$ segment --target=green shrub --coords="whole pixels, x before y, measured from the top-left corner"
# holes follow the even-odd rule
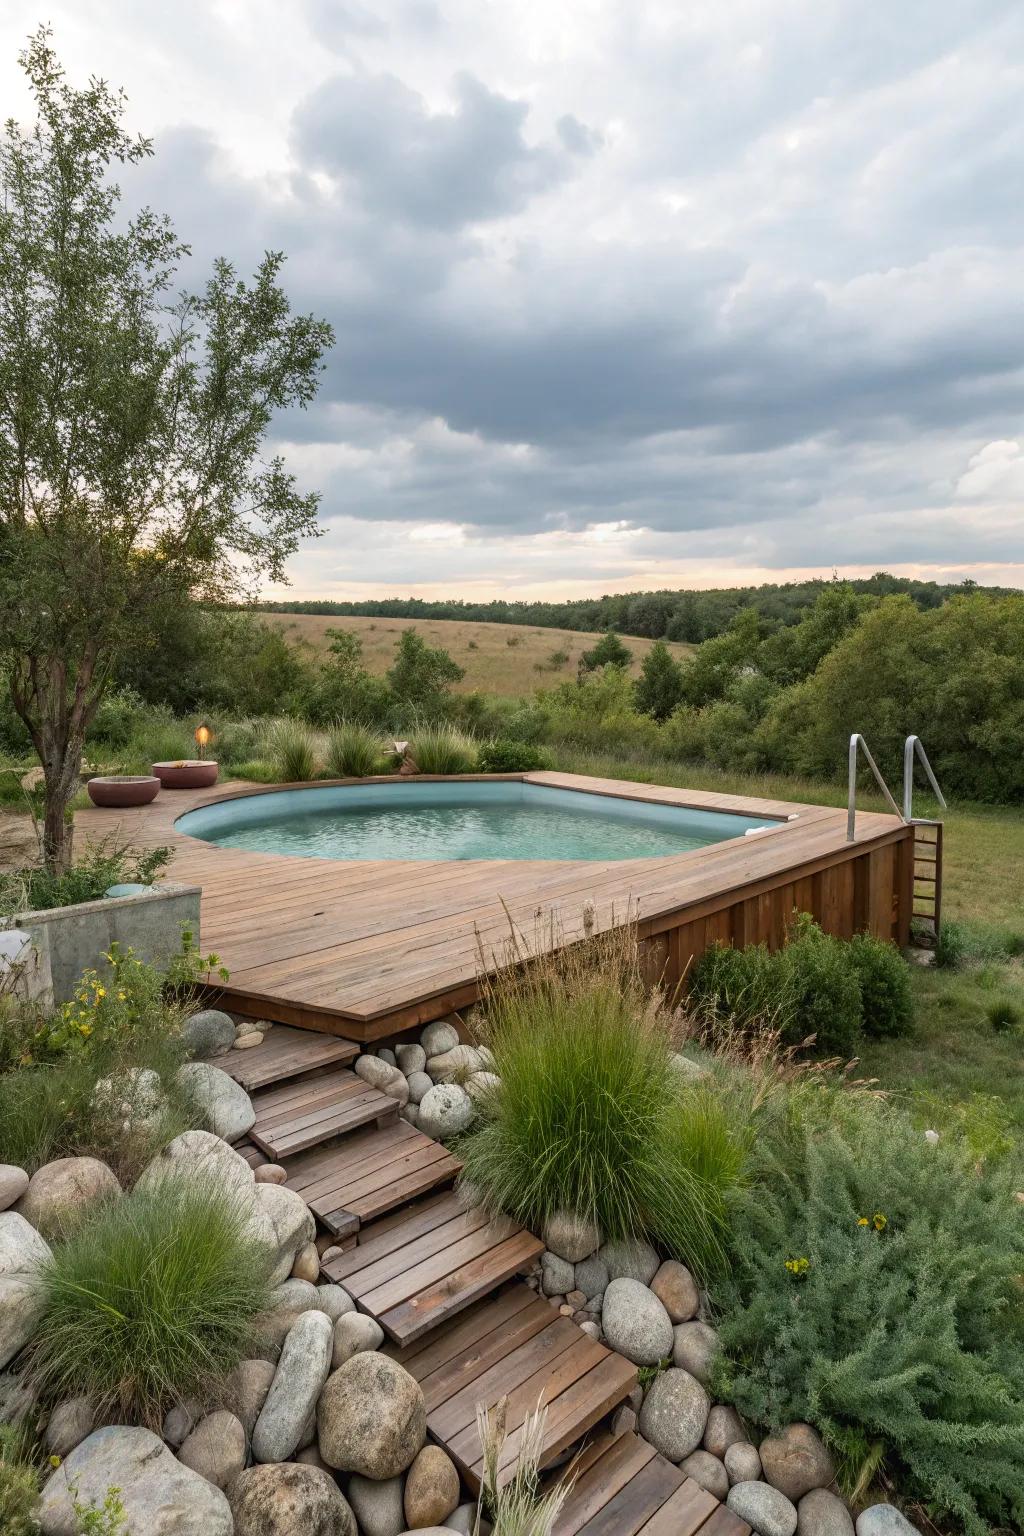
[[[857,1116],[837,1125],[799,1123],[788,1139],[759,1133],[752,1154],[757,1183],[733,1196],[733,1258],[717,1296],[723,1352],[713,1390],[756,1423],[774,1429],[802,1419],[815,1425],[850,1468],[876,1443],[901,1492],[918,1497],[971,1536],[983,1536],[991,1523],[1019,1528],[1024,1512],[1024,1213],[1013,1195],[1020,1186],[1020,1166],[979,1167],[969,1152],[949,1140],[932,1147],[901,1115],[861,1097]]]
[[[416,732],[409,742],[409,754],[422,773],[448,775],[471,773],[475,770],[477,762],[477,749],[474,741],[452,725],[443,723],[435,726],[425,727]]]
[[[154,1190],[139,1190],[104,1207],[56,1250],[39,1275],[43,1312],[29,1355],[29,1375],[49,1401],[84,1392],[95,1399],[100,1415],[115,1413],[119,1422],[137,1422],[158,1428],[168,1407],[181,1399],[207,1396],[253,1346],[253,1319],[269,1305],[269,1258],[246,1234],[244,1208],[210,1183],[167,1178]]]
[[[40,1480],[39,1470],[29,1453],[28,1436],[17,1426],[4,1424],[0,1426],[0,1531],[5,1536],[38,1536],[40,1527],[35,1515],[39,1500]]]
[[[596,941],[535,964],[523,976],[501,979],[491,987],[486,1004],[486,1033],[501,1086],[481,1104],[478,1126],[460,1145],[467,1181],[482,1190],[491,1205],[540,1231],[548,1217],[563,1207],[595,1221],[606,1239],[648,1235],[706,1276],[723,1255],[724,1192],[736,1178],[743,1151],[742,1130],[729,1127],[712,1098],[687,1086],[670,1064],[671,1042],[662,1017],[653,1010],[633,955],[611,941]]]
[[[334,778],[361,778],[371,776],[381,771],[384,746],[379,736],[368,728],[356,722],[341,722],[332,728],[328,733],[325,763],[328,776]]]
[[[500,739],[486,743],[480,750],[477,759],[477,771],[488,774],[523,773],[540,770],[550,765],[547,755],[537,747],[529,743],[505,739]]]
[[[216,756],[224,768],[235,768],[239,764],[246,763],[257,757],[262,746],[265,730],[258,720],[241,720],[223,723],[214,735],[212,755]]]
[[[87,846],[83,856],[66,872],[55,874],[41,868],[0,875],[0,915],[10,915],[27,910],[46,910],[99,899],[111,885],[128,882],[150,883],[170,861],[172,851],[167,847],[140,849],[119,845],[113,837]]]
[[[1003,998],[992,1002],[986,1009],[986,1014],[993,1029],[998,1032],[1013,1030],[1020,1023],[1021,1015],[1020,1010],[1011,1000]]]
[[[862,1036],[862,992],[858,973],[851,961],[849,945],[824,932],[804,913],[797,918],[786,943],[778,955],[776,963],[781,980],[780,988],[791,1000],[792,1020],[784,1037],[794,1045],[813,1035],[818,1054],[849,1057],[857,1053]]]
[[[301,721],[287,718],[274,722],[268,734],[267,755],[282,783],[306,782],[315,778],[317,773],[317,740],[310,728]]]
[[[856,935],[848,946],[849,954],[860,981],[864,1033],[873,1038],[899,1037],[909,1035],[913,1028],[913,998],[909,968],[896,946],[865,933]]]

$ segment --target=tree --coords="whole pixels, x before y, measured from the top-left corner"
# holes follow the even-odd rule
[[[637,710],[659,721],[667,719],[682,699],[683,692],[682,669],[678,662],[672,657],[664,641],[659,639],[654,644],[643,659],[640,675],[635,684],[635,700]]]
[[[84,734],[120,661],[148,644],[170,615],[187,624],[189,605],[252,592],[262,579],[285,580],[284,562],[316,527],[317,493],[300,492],[280,457],[262,458],[263,441],[275,410],[310,403],[332,334],[329,324],[310,316],[293,316],[278,279],[284,257],[267,252],[250,284],[220,259],[200,294],[171,294],[177,268],[188,252],[167,219],[146,208],[125,221],[110,167],[136,164],[153,153],[150,140],[130,137],[122,126],[125,97],[94,77],[82,91],[69,86],[43,28],[20,56],[39,114],[27,133],[9,120],[0,148],[0,666],[7,672],[13,705],[28,729],[45,771],[43,854],[49,868],[65,866],[70,850],[66,812],[77,785]]]
[[[413,627],[401,632],[394,661],[387,674],[387,682],[397,703],[427,712],[436,711],[444,701],[452,686],[464,677],[464,671],[444,648],[431,648]]]
[[[624,644],[615,630],[609,629],[591,649],[582,653],[579,660],[578,669],[581,676],[605,666],[612,666],[622,669],[628,668],[632,660],[632,652]]]

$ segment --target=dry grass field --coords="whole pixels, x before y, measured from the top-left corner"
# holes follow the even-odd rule
[[[290,641],[305,643],[319,652],[328,649],[327,629],[343,629],[357,633],[362,641],[364,661],[372,673],[383,674],[391,664],[401,630],[413,626],[430,646],[443,646],[466,672],[458,692],[478,690],[501,696],[523,696],[540,687],[575,678],[580,654],[594,645],[599,636],[582,632],[481,622],[330,616],[267,612],[262,617],[279,625]],[[653,641],[623,636],[624,642],[634,655],[634,675]],[[695,648],[685,643],[669,643],[670,651],[681,660]]]

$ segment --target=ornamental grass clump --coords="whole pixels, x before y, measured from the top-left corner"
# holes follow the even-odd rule
[[[812,1423],[840,1455],[848,1486],[863,1485],[877,1465],[898,1489],[970,1536],[982,1536],[993,1525],[1019,1529],[1024,1515],[1024,1211],[1015,1194],[1021,1187],[1021,1167],[980,1165],[967,1148],[948,1139],[933,1146],[899,1113],[882,1102],[860,1096],[853,1114],[834,1122],[829,1099],[816,1122],[805,1114],[761,1128],[752,1150],[751,1188],[732,1194],[733,1246],[730,1268],[715,1291],[723,1353],[713,1389],[754,1423],[776,1430],[797,1420]]]
[[[313,780],[318,773],[318,743],[315,734],[304,722],[289,718],[284,718],[273,723],[267,737],[267,757],[283,783],[298,783]]]
[[[422,727],[415,732],[409,743],[409,755],[421,773],[443,775],[467,774],[475,771],[477,763],[477,747],[472,738],[447,722],[435,725]]]
[[[269,1302],[269,1256],[246,1232],[246,1212],[236,1200],[209,1182],[165,1179],[156,1189],[140,1189],[105,1206],[55,1251],[39,1277],[43,1311],[29,1358],[30,1377],[49,1401],[86,1393],[96,1401],[100,1422],[138,1423],[158,1429],[169,1406],[186,1398],[212,1397],[228,1372],[252,1350],[254,1319]]]
[[[694,1088],[671,1066],[673,1039],[659,1000],[642,981],[632,929],[563,950],[518,972],[504,972],[487,988],[485,1033],[501,1086],[479,1103],[478,1127],[459,1145],[467,1180],[482,1191],[488,1204],[539,1232],[552,1214],[565,1209],[594,1221],[606,1239],[648,1236],[705,1276],[716,1270],[724,1255],[724,1192],[738,1177],[743,1157],[743,1132],[728,1125],[712,1091]]]
[[[381,739],[371,730],[357,722],[342,721],[328,732],[325,764],[328,776],[333,778],[368,777],[381,771],[384,755],[384,748]]]

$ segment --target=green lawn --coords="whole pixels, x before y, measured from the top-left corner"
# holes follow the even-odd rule
[[[1004,1031],[993,1028],[987,1009],[1000,999],[1012,1003],[1024,1021],[1024,962],[1013,953],[1024,948],[1024,809],[966,804],[950,807],[944,814],[944,920],[963,927],[966,949],[963,965],[955,969],[913,968],[916,1031],[913,1039],[867,1044],[861,1057],[860,1075],[877,1079],[881,1088],[904,1099],[922,1126],[961,1125],[983,1151],[1009,1138],[1024,1139],[1024,1023]],[[561,770],[843,806],[846,786],[780,777],[727,773],[646,759],[602,758],[562,752],[557,763]],[[914,801],[917,815],[937,814],[938,808],[924,794]],[[884,810],[883,801],[866,793],[858,801],[867,808]]]

